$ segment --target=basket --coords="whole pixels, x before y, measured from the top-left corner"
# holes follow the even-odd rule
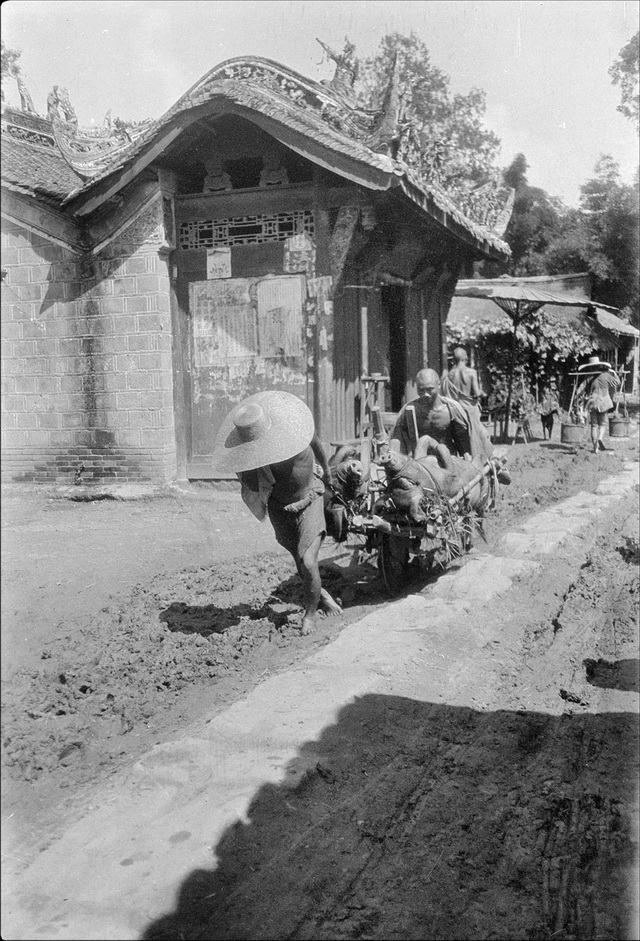
[[[561,424],[561,432],[560,439],[562,443],[573,444],[579,443],[583,440],[585,431],[585,425],[567,424]]]
[[[618,416],[611,416],[609,419],[609,437],[629,437],[629,420],[630,419]]]

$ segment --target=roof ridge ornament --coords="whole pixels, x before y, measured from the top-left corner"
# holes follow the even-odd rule
[[[336,63],[335,74],[328,84],[336,92],[341,95],[351,96],[359,71],[358,63],[355,59],[355,46],[345,35],[345,43],[342,53],[337,53],[320,39],[315,39],[322,47],[328,57]]]
[[[367,143],[374,152],[379,152],[396,159],[399,146],[399,127],[402,115],[405,107],[404,102],[405,89],[401,86],[400,77],[402,62],[400,51],[396,48],[393,59],[389,79],[385,93],[381,101],[373,131]]]
[[[242,57],[222,64],[211,71],[202,82],[193,88],[174,106],[176,110],[182,110],[189,99],[201,101],[203,95],[213,95],[220,82],[242,82],[245,86],[258,85],[261,90],[276,94],[301,110],[316,116],[330,127],[352,139],[364,143],[371,133],[378,112],[364,107],[350,81],[358,72],[351,69],[348,59],[336,70],[337,84],[310,80],[273,61],[255,57]]]
[[[492,170],[480,183],[459,180],[459,174],[447,176],[446,170],[450,145],[444,138],[433,136],[429,143],[425,142],[426,130],[414,111],[411,85],[401,82],[403,61],[401,49],[395,48],[387,89],[381,104],[377,126],[366,144],[374,151],[384,153],[413,171],[420,181],[443,196],[471,221],[499,236],[504,234],[513,210],[515,192],[503,184],[501,170]]]
[[[128,149],[131,145],[153,122],[148,120],[139,122],[126,122],[119,118],[112,119],[110,109],[101,126],[80,128],[75,110],[71,104],[67,90],[56,85],[49,94],[47,100],[47,116],[52,125],[55,141],[64,158],[74,171],[86,179],[90,179],[103,171],[115,158]]]
[[[21,103],[21,112],[29,114],[37,114],[32,98],[21,75],[19,73],[15,75]]]

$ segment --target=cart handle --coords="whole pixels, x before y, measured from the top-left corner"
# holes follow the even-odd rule
[[[448,501],[451,506],[454,506],[467,496],[474,486],[490,473],[493,467],[493,463],[489,460],[485,465],[483,471],[479,473],[470,481],[453,497]]]

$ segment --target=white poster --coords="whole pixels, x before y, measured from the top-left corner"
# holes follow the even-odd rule
[[[302,339],[303,327],[303,303],[304,279],[299,277],[268,278],[259,282],[257,288],[259,351],[261,357],[299,357],[303,355]]]
[[[231,248],[227,247],[207,249],[207,279],[224,279],[231,278]]]
[[[194,362],[195,367],[226,366],[230,361],[252,357],[258,354],[258,341],[255,309],[252,305],[249,291],[252,281],[248,279],[233,279],[235,280],[193,282],[190,286],[190,310],[193,318]]]

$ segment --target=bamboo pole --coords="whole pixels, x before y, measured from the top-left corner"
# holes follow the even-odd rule
[[[419,439],[417,421],[415,411],[415,406],[411,405],[407,405],[405,410],[407,417],[407,422],[411,447],[412,457]]]

